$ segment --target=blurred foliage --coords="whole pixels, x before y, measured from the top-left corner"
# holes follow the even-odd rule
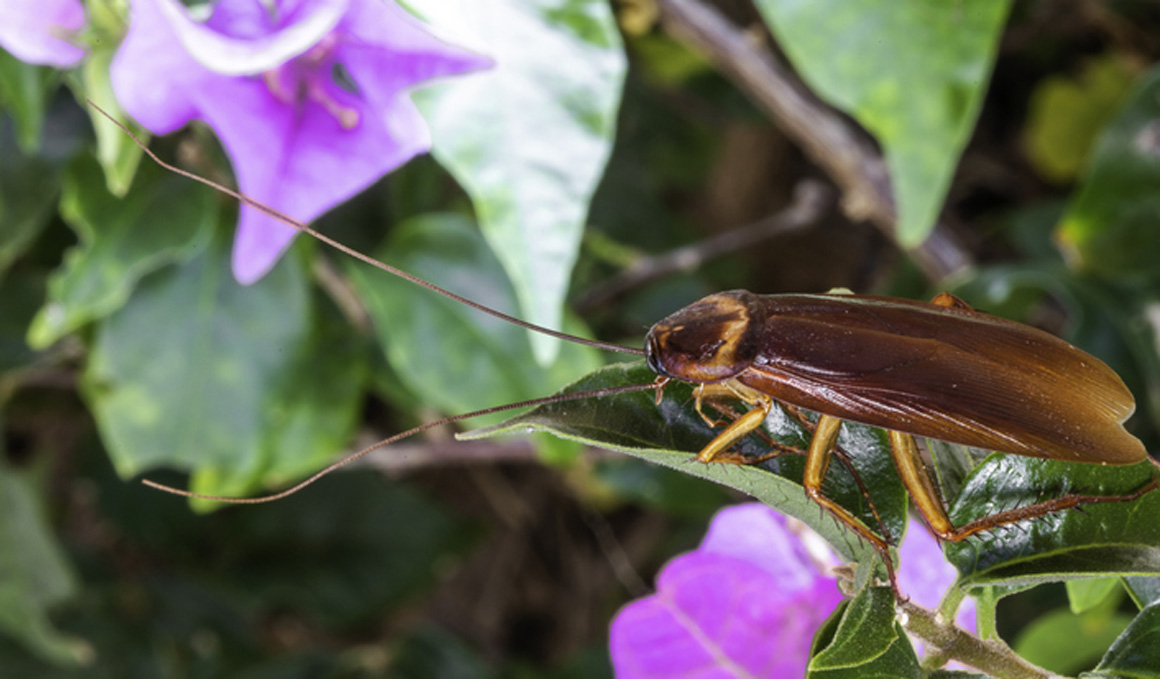
[[[23,64],[0,50],[0,632],[0,677],[611,677],[603,645],[616,606],[645,590],[663,560],[695,544],[710,513],[742,490],[810,523],[848,559],[871,551],[804,500],[796,455],[745,468],[688,464],[710,433],[681,387],[669,387],[660,409],[651,392],[543,408],[505,425],[515,435],[454,446],[445,427],[272,505],[226,508],[183,501],[139,486],[137,475],[208,493],[254,495],[295,482],[347,451],[439,416],[545,395],[579,379],[590,385],[649,381],[643,364],[609,366],[590,348],[554,345],[390,278],[303,238],[267,279],[243,289],[227,273],[232,201],[142,161],[133,142],[78,101],[111,102],[106,70],[120,22],[99,2],[102,48],[71,74]],[[768,293],[833,289],[927,298],[945,288],[987,311],[1045,328],[1109,362],[1137,396],[1138,412],[1128,426],[1154,452],[1160,445],[1160,11],[1126,0],[1080,10],[1058,3],[787,2],[719,3],[733,21],[776,45],[817,95],[847,113],[875,138],[889,163],[906,245],[922,240],[939,214],[961,231],[978,266],[946,280],[922,280],[894,242],[833,210],[816,224],[591,303],[590,294],[627,269],[655,264],[656,256],[766,218],[787,205],[798,182],[825,175],[721,73],[666,30],[651,2],[626,7],[624,45],[603,3],[496,3],[510,19],[503,35],[462,35],[481,49],[498,39],[512,68],[467,91],[430,93],[420,102],[432,120],[436,160],[418,159],[319,221],[340,240],[471,298],[533,320],[561,318],[566,330],[636,345],[651,322],[709,292],[737,286]],[[1160,674],[1160,494],[1137,502],[1064,513],[947,548],[948,556],[1017,650],[1060,671],[1143,676]],[[1144,466],[1112,469],[995,455],[932,442],[941,487],[957,521],[1076,488],[1105,494],[1135,490],[1150,472]],[[923,675],[878,588],[865,587],[820,631],[812,676]],[[899,534],[907,502],[877,430],[854,425],[842,439],[890,532]],[[229,166],[204,128],[157,140],[152,148],[200,175],[229,180]],[[835,463],[825,490],[870,525],[875,520],[847,471]],[[533,426],[638,456],[624,457],[522,435]],[[800,448],[807,434],[780,414],[769,435]],[[434,21],[459,6],[410,2]],[[1057,579],[1072,582],[1066,591],[1027,587]]]

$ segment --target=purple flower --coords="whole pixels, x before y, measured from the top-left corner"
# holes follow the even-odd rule
[[[834,580],[818,568],[828,560],[828,553],[820,561],[790,529],[785,518],[761,504],[746,504],[722,510],[714,519],[699,549],[671,560],[657,578],[657,594],[627,604],[612,623],[610,649],[617,679],[718,679],[804,676],[811,639],[820,625],[842,599]]]
[[[811,642],[817,630],[841,600],[834,578],[825,573],[836,560],[818,536],[805,528],[792,528],[786,519],[764,505],[753,503],[723,509],[714,519],[699,549],[671,560],[657,578],[657,594],[627,604],[612,622],[610,651],[617,679],[749,679],[805,676]],[[955,580],[955,570],[945,561],[937,541],[915,521],[901,550],[900,586],[918,605],[935,607],[943,591]],[[961,626],[969,617],[973,606],[964,606],[958,617]]]
[[[84,50],[70,42],[74,34],[83,27],[85,16],[80,0],[3,0],[0,4],[0,46],[22,61],[61,68],[72,66],[84,57]]]
[[[282,0],[278,2],[223,0],[212,5],[212,15],[197,23],[176,0],[133,0],[129,31],[110,69],[114,91],[124,110],[152,132],[165,135],[194,119],[203,120],[215,130],[232,161],[241,191],[302,220],[310,220],[355,194],[386,173],[430,147],[429,131],[407,92],[430,79],[486,68],[491,61],[436,40],[405,9],[385,0]],[[277,261],[297,232],[250,208],[242,207],[233,252],[234,276],[245,285],[260,279]]]

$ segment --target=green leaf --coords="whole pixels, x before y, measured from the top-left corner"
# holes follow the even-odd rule
[[[334,308],[324,300],[316,297],[314,307],[317,311],[309,324],[309,335],[299,347],[297,360],[288,366],[276,389],[269,392],[262,433],[269,459],[258,480],[246,472],[238,473],[230,467],[204,466],[196,471],[191,482],[191,490],[208,494],[242,495],[257,487],[280,487],[319,469],[334,458],[354,433],[361,410],[362,397],[368,374],[365,348]]]
[[[1059,674],[1072,675],[1092,667],[1132,621],[1132,616],[1115,613],[1116,601],[1109,605],[1077,615],[1067,610],[1058,610],[1038,618],[1021,632],[1012,647],[1015,652],[1029,662]]]
[[[434,156],[453,174],[472,199],[485,236],[514,283],[523,318],[538,324],[559,328],[563,304],[590,202],[612,148],[626,62],[610,5],[602,0],[457,0],[412,0],[409,4],[454,43],[472,48],[496,61],[491,70],[424,89],[415,98],[432,127]],[[533,335],[533,346],[540,362],[549,363],[558,351],[557,341]]]
[[[599,462],[594,469],[595,478],[607,489],[612,490],[617,498],[636,502],[672,517],[685,517],[702,519],[712,515],[716,510],[729,503],[729,493],[719,486],[666,467],[657,466],[634,458],[615,458]]]
[[[52,626],[48,613],[51,607],[73,596],[77,588],[77,583],[62,549],[57,543],[44,513],[44,501],[34,479],[27,474],[18,473],[0,459],[0,629],[19,640],[40,657],[57,664],[76,664],[87,656],[88,647],[81,641],[62,634]]]
[[[1027,157],[1040,175],[1053,182],[1070,182],[1080,171],[1098,134],[1124,102],[1137,70],[1125,55],[1109,53],[1087,60],[1077,77],[1051,76],[1041,81],[1032,93],[1026,126]]]
[[[1083,675],[1085,677],[1096,677],[1144,679],[1160,677],[1160,604],[1153,603],[1142,611],[1110,648],[1094,671]]]
[[[801,482],[805,457],[788,454],[756,465],[702,464],[691,458],[716,435],[694,410],[691,386],[674,382],[665,388],[663,402],[658,406],[652,391],[541,406],[499,425],[460,437],[471,439],[512,432],[546,431],[591,445],[619,451],[739,490],[787,515],[798,518],[822,535],[844,560],[864,561],[874,554],[873,548],[836,522],[805,495]],[[838,444],[849,453],[876,509],[892,536],[900,536],[905,522],[907,500],[889,455],[885,432],[865,426],[845,424]],[[823,491],[878,533],[880,528],[863,494],[843,465],[836,461],[831,465]],[[561,393],[652,382],[655,376],[642,362],[608,366],[565,388]],[[800,448],[808,441],[807,435],[789,416],[776,408],[767,420],[765,430],[776,442]],[[760,437],[752,435],[734,449],[753,458],[769,450]]]
[[[821,627],[814,642],[814,654],[808,666],[807,679],[901,679],[909,677],[917,679],[922,675],[916,656],[907,636],[895,621],[894,598],[891,589],[882,587],[865,587]],[[834,618],[840,616],[835,627]]]
[[[1143,608],[1151,604],[1160,602],[1160,577],[1127,577],[1123,579],[1125,588],[1139,608]]]
[[[82,156],[69,167],[65,177],[61,213],[77,233],[81,245],[66,255],[64,265],[50,280],[48,302],[29,327],[29,343],[42,349],[85,324],[114,312],[126,303],[139,279],[168,263],[187,259],[207,243],[216,219],[216,202],[212,191],[150,165],[143,169],[131,193],[121,200],[107,191],[100,167],[90,156]]]
[[[82,386],[118,473],[126,478],[157,465],[197,471],[196,489],[220,492],[246,492],[282,468],[300,469],[301,461],[282,457],[290,453],[316,459],[312,444],[333,445],[333,432],[303,431],[306,440],[287,451],[278,451],[285,433],[273,429],[318,398],[293,395],[301,388],[302,361],[312,361],[320,339],[311,332],[313,314],[305,278],[295,258],[289,257],[258,283],[248,287],[239,286],[229,273],[228,248],[223,234],[207,250],[187,263],[152,274],[138,285],[130,301],[99,325]],[[345,419],[318,415],[320,421],[335,421],[345,429]]]
[[[214,565],[231,577],[223,582],[226,598],[258,613],[294,611],[325,629],[339,631],[382,620],[385,613],[415,599],[439,580],[440,570],[432,564],[453,562],[465,553],[471,534],[464,522],[457,522],[443,505],[400,484],[390,483],[373,473],[338,474],[310,491],[278,502],[211,517],[220,529]]]
[[[55,70],[22,62],[0,48],[0,108],[6,109],[13,119],[17,129],[16,139],[22,152],[28,154],[34,153],[40,145],[45,113],[49,98],[58,81]]]
[[[1119,589],[1121,579],[1117,577],[1070,580],[1065,582],[1069,600],[1069,607],[1072,613],[1077,615],[1094,608],[1106,600],[1111,594]]]
[[[923,241],[933,228],[962,150],[971,134],[986,88],[1009,4],[1008,0],[973,0],[969,2],[931,2],[921,0],[757,0],[759,9],[798,72],[820,97],[852,116],[874,135],[883,148],[898,210],[898,239],[904,246],[913,247]]]
[[[1134,277],[1154,280],[1157,274],[1156,253],[1160,251],[1160,229],[1156,226],[1160,211],[1160,67],[1154,67],[1140,78],[1124,106],[1100,137],[1090,164],[1064,218],[1058,226],[1057,237],[1070,261],[1077,266],[1100,275],[1121,279]]]
[[[885,653],[900,635],[900,630],[894,625],[894,597],[890,588],[876,587],[866,587],[847,605],[832,640],[811,659],[809,669],[813,671],[844,669],[864,665]]]
[[[110,41],[92,48],[79,69],[70,75],[74,90],[81,94],[81,103],[88,111],[97,140],[96,158],[103,169],[108,192],[116,196],[123,196],[131,187],[143,153],[141,147],[123,130],[101,113],[83,101],[84,97],[90,99],[128,128],[146,144],[150,138],[148,130],[129,120],[120,107],[113,92],[110,76],[111,62],[116,52],[117,43]]]
[[[352,263],[346,268],[372,319],[383,350],[400,379],[420,400],[446,413],[455,414],[543,396],[601,364],[598,351],[568,342],[552,365],[543,368],[535,361],[527,333],[519,328],[377,270]],[[380,253],[382,260],[502,312],[515,313],[515,294],[497,259],[468,219],[452,214],[436,214],[413,219],[400,225]],[[567,330],[583,334],[576,321],[571,321]],[[494,423],[503,416],[489,418]]]
[[[14,142],[8,120],[0,116],[0,171],[0,275],[31,246],[52,217],[56,206],[56,197],[60,190],[60,169],[50,159],[22,151]]]
[[[959,543],[948,543],[945,550],[949,561],[957,567],[966,588],[983,584],[1019,586],[1091,576],[1160,574],[1160,492],[1153,491],[1132,502],[1087,505],[1078,510],[1063,511],[984,532]],[[998,512],[1073,493],[1107,496],[1126,495],[1143,487],[1153,476],[1155,468],[1148,462],[1120,467],[1043,460],[1012,455],[994,454],[973,471],[960,495],[954,501],[949,518],[959,527],[971,521]]]
[[[7,399],[11,398],[15,391],[7,373],[16,372],[34,365],[43,355],[30,348],[25,340],[27,326],[44,297],[45,289],[45,274],[41,271],[22,269],[0,281],[0,411],[5,406]]]

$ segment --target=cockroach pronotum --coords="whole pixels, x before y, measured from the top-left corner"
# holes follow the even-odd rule
[[[584,398],[655,389],[658,395],[671,379],[693,384],[697,411],[713,426],[721,425],[702,413],[703,402],[740,401],[748,406],[696,455],[701,462],[753,463],[765,458],[740,458],[730,448],[759,429],[775,404],[817,412],[816,423],[797,416],[812,433],[806,454],[803,485],[811,499],[875,548],[894,579],[888,543],[821,490],[843,420],[886,429],[894,462],[906,490],[934,533],[945,541],[957,541],[997,527],[1088,504],[1132,501],[1157,487],[1156,477],[1131,494],[1106,496],[1071,493],[983,517],[961,526],[953,525],[919,452],[915,436],[1024,456],[1105,465],[1129,465],[1150,459],[1142,443],[1122,426],[1135,409],[1133,396],[1115,372],[1100,360],[1041,330],[979,312],[946,292],[927,303],[893,298],[835,294],[811,295],[759,295],[740,290],[711,295],[661,320],[648,331],[645,350],[579,338],[529,323],[478,304],[347,247],[284,214],[235,191],[162,161],[138,140],[145,152],[162,167],[214,188],[364,262],[488,314],[544,334],[617,352],[642,355],[657,377],[655,382],[553,396],[449,417],[391,437],[335,463],[287,490],[258,498],[230,498],[202,495],[145,481],[150,486],[185,496],[239,503],[267,502],[292,494],[336,468],[419,431],[487,413]]]

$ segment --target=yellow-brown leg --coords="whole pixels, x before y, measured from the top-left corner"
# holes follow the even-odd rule
[[[811,423],[812,437],[807,454],[803,485],[808,496],[842,523],[853,529],[857,534],[868,541],[882,557],[887,568],[892,588],[899,593],[889,552],[888,542],[874,533],[846,509],[822,494],[821,489],[830,461],[837,447],[836,443],[842,420],[822,414],[816,424]],[[698,453],[697,459],[703,462],[720,461],[753,463],[767,458],[760,458],[755,460],[737,459],[729,456],[727,451],[733,444],[759,427],[768,415],[772,407],[772,400],[767,398],[757,401],[754,408],[740,417],[716,437]],[[859,476],[848,460],[843,460],[853,474],[876,517],[877,513]],[[799,452],[795,449],[786,447],[790,451]],[[780,454],[774,451],[769,457]]]
[[[702,462],[712,462],[734,445],[738,441],[759,428],[772,409],[772,400],[766,399],[753,404],[753,408],[733,422],[704,447],[697,455],[697,459]]]
[[[924,468],[914,437],[909,434],[891,431],[890,436],[892,455],[903,482],[914,503],[937,536],[946,541],[957,542],[983,531],[989,530],[1005,525],[1084,505],[1092,504],[1131,501],[1156,488],[1157,481],[1154,477],[1149,484],[1131,494],[1118,496],[1100,496],[1069,494],[1049,500],[987,516],[957,527],[952,524],[935,489],[929,472]]]
[[[841,420],[831,416],[821,415],[817,422],[807,455],[803,485],[808,496],[842,523],[850,527],[859,535],[871,543],[882,556],[887,566],[894,587],[894,575],[889,553],[889,547],[885,540],[875,534],[847,510],[821,493],[821,489],[840,430]]]

